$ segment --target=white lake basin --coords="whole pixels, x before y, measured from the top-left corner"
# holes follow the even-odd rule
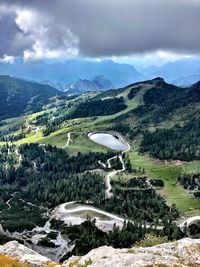
[[[73,225],[79,225],[85,221],[87,221],[86,220],[88,216],[93,219],[96,219],[96,226],[100,229],[104,231],[109,231],[113,229],[113,225],[115,224],[121,228],[123,227],[124,219],[119,216],[110,213],[100,209],[98,209],[92,206],[81,204],[79,204],[75,202],[67,202],[69,203],[64,203],[56,207],[52,212],[51,218],[55,218],[55,219],[63,221],[68,225],[72,224]]]
[[[123,140],[120,135],[116,135],[116,136],[112,134],[108,133],[91,133],[88,135],[90,139],[94,142],[107,147],[114,150],[119,151],[124,151],[128,149],[129,147],[127,143],[123,141]]]

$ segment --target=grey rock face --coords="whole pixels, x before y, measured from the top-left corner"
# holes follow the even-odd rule
[[[161,266],[170,267],[176,266],[183,267],[193,266],[197,267],[200,266],[200,239],[195,239],[185,238],[174,242],[166,243],[150,247],[134,247],[130,249],[116,249],[106,246],[100,247],[91,251],[86,255],[81,257],[73,256],[62,264],[55,264],[52,266],[61,267],[78,267],[82,266],[99,267],[143,267],[152,266],[157,267]],[[29,263],[32,267],[47,266],[52,263],[49,259],[20,244],[16,241],[11,241],[0,247],[0,254],[1,254],[17,258],[24,263]]]
[[[130,267],[161,266],[170,266],[168,267],[177,266],[200,266],[200,239],[194,239],[186,238],[175,242],[162,244],[156,246],[150,247],[134,247],[131,249],[115,249],[111,247],[104,246],[91,251],[86,255],[80,258],[76,257],[71,258],[63,264],[63,267],[76,266],[82,265],[88,263],[90,267]]]
[[[10,241],[4,245],[0,246],[0,254],[1,254],[12,257],[17,258],[22,262],[31,264],[33,267],[37,267],[44,266],[44,265],[52,263],[51,260],[39,254],[23,245],[18,243],[17,241]]]

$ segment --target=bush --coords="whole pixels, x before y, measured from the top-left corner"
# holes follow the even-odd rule
[[[164,243],[167,243],[168,241],[168,237],[166,236],[154,235],[150,233],[149,233],[145,234],[145,235],[144,239],[136,243],[136,246],[141,247],[149,247]]]
[[[26,264],[22,263],[18,260],[4,255],[0,255],[0,266],[3,267],[31,267],[31,265],[30,264]]]

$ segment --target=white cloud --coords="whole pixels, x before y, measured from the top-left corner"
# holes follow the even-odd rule
[[[112,57],[112,60],[119,63],[123,63],[132,64],[140,68],[144,68],[152,65],[156,65],[160,66],[168,62],[172,62],[181,59],[185,59],[194,57],[194,55],[189,54],[177,53],[166,50],[157,50],[159,51],[155,51],[146,53],[139,53],[132,55],[128,56],[124,56]]]
[[[14,56],[9,55],[5,55],[1,58],[0,59],[0,63],[6,63],[4,64],[8,63],[10,64],[14,63],[15,58],[14,57]]]
[[[15,20],[16,23],[23,32],[26,33],[37,30],[36,24],[37,20],[36,20],[39,15],[38,13],[34,11],[24,10],[16,9],[17,16]],[[39,17],[38,19],[40,19]]]
[[[63,49],[49,49],[47,45],[46,47],[46,42],[42,42],[41,40],[37,40],[33,46],[32,49],[25,50],[24,53],[24,59],[25,61],[32,60],[36,60],[45,58],[48,59],[59,58],[74,57],[78,55],[78,49],[76,48],[70,47]]]
[[[73,57],[78,55],[79,51],[77,47],[79,41],[77,37],[70,31],[70,29],[60,24],[56,24],[53,29],[51,27],[54,23],[53,18],[44,16],[44,15],[32,10],[23,9],[17,9],[17,15],[16,22],[18,26],[24,33],[28,35],[33,42],[33,44],[31,48],[24,50],[24,61],[32,60],[45,59]]]
[[[156,52],[155,55],[156,56],[159,58],[163,59],[172,60],[177,60],[183,58],[189,58],[193,56],[191,55],[184,54],[174,53],[170,51],[166,51],[160,50]]]

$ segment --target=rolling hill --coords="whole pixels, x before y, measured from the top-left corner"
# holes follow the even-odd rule
[[[30,82],[20,79],[4,75],[0,75],[0,119],[5,119],[19,116],[25,113],[32,113],[40,110],[44,104],[48,103],[49,99],[57,95],[61,95],[62,93],[50,86],[46,85],[39,84],[34,82]]]

